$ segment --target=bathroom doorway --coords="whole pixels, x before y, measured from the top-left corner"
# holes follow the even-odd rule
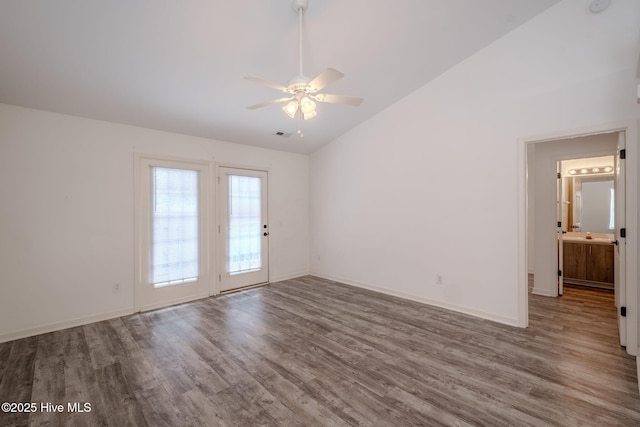
[[[525,143],[526,153],[526,199],[525,204],[527,211],[525,218],[527,247],[526,256],[527,273],[531,275],[533,282],[530,287],[531,293],[548,297],[558,297],[558,282],[562,278],[561,265],[562,261],[559,257],[559,247],[563,230],[569,233],[570,226],[576,226],[575,220],[582,212],[572,212],[573,219],[569,220],[569,211],[564,212],[558,204],[565,200],[558,200],[558,163],[581,158],[589,158],[618,155],[626,140],[623,129],[598,133],[592,133],[581,136],[542,140],[535,140]],[[637,350],[637,339],[634,335],[637,330],[635,316],[633,332],[628,331],[626,322],[631,320],[623,316],[623,309],[627,304],[627,289],[623,279],[629,275],[624,264],[614,264],[614,275],[621,279],[621,284],[616,289],[616,304],[618,308],[620,343],[626,345],[630,336],[632,340],[632,347],[626,350],[633,355]],[[616,192],[614,202],[616,206],[614,210],[624,213],[629,207],[625,205],[625,199],[629,193],[623,190]],[[620,226],[614,223],[615,230],[613,234],[618,241],[617,252],[622,247],[622,260],[626,256],[624,249],[627,242],[619,238]],[[634,287],[629,306],[635,306],[637,294]],[[566,216],[564,228],[557,227],[562,216]],[[526,308],[528,299],[528,292],[524,296]],[[637,201],[637,196],[632,202],[633,207]],[[579,224],[584,227],[582,219]]]
[[[571,159],[558,161],[557,209],[558,243],[558,294],[563,295],[564,284],[592,287],[614,291],[615,278],[619,279],[620,274],[615,274],[615,270],[619,267],[619,262],[615,262],[618,255],[615,224],[621,220],[616,221],[616,187],[621,187],[616,176],[616,156],[603,156]]]

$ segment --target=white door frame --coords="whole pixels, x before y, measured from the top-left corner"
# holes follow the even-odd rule
[[[212,191],[211,186],[211,162],[164,155],[141,153],[134,153],[135,192],[134,209],[134,300],[134,312],[146,311],[186,302],[210,296],[212,287],[211,268],[212,263],[211,250],[211,222],[213,218],[211,200]],[[199,201],[201,210],[199,227],[201,235],[200,248],[200,279],[192,284],[186,284],[156,289],[157,297],[143,287],[150,286],[147,278],[148,260],[150,252],[148,247],[149,231],[145,229],[148,224],[146,217],[150,215],[150,196],[147,192],[150,188],[150,177],[146,176],[146,169],[151,166],[158,166],[172,168],[197,169],[200,173]]]
[[[562,169],[561,164],[561,159],[556,162],[556,171],[557,175],[556,184],[556,219],[558,223],[557,230],[557,249],[558,255],[557,259],[558,265],[558,274],[557,291],[559,296],[562,296],[564,291],[564,278],[563,273],[564,269],[563,264],[563,230],[562,226],[563,218],[563,203],[562,180],[563,178],[561,173]]]
[[[212,295],[218,295],[222,292],[221,285],[221,276],[225,271],[225,266],[222,257],[221,251],[223,251],[224,243],[221,238],[218,228],[221,223],[223,213],[221,211],[218,198],[220,197],[219,190],[219,181],[222,168],[241,169],[241,170],[265,172],[269,178],[267,180],[267,198],[269,197],[271,182],[270,176],[271,172],[269,167],[259,166],[254,166],[243,164],[220,162],[215,162],[215,186],[214,197],[216,208],[214,209],[215,213],[215,222],[214,226],[215,230],[214,246],[215,272],[212,287]],[[266,245],[267,261],[267,270],[268,274],[267,283],[271,282],[271,261],[270,244]],[[270,213],[271,205],[267,199],[267,210],[266,215],[268,221],[271,217]]]
[[[616,196],[622,192],[626,193],[626,160],[621,159],[621,150],[626,148],[626,137],[625,132],[620,132],[618,139],[618,149],[614,157],[615,173],[615,188],[614,192],[615,212],[615,236],[617,244],[614,250],[614,264],[617,269],[613,271],[625,271],[633,265],[627,262],[627,238],[621,238],[621,225],[626,226],[626,199]],[[618,311],[618,325],[621,332],[620,341],[621,345],[627,346],[627,337],[626,333],[627,323],[626,317],[622,317],[620,307],[627,306],[626,283],[626,276],[619,274],[614,277],[615,301],[615,305]]]
[[[566,130],[544,135],[520,138],[518,142],[518,250],[518,325],[522,327],[528,326],[528,315],[527,220],[527,145],[531,143],[546,142],[580,136],[586,136],[604,133],[624,131],[626,136],[626,189],[625,193],[626,203],[627,253],[627,260],[638,260],[638,121],[625,121],[611,124],[607,124],[573,130]],[[638,300],[638,268],[637,263],[627,263],[626,275],[627,319],[627,352],[635,356],[638,352],[638,308],[640,304]]]
[[[531,143],[527,148],[527,153],[532,152],[528,149],[534,147],[534,157],[527,159],[529,171],[534,177],[533,185],[528,185],[527,191],[535,191],[527,195],[529,203],[533,203],[534,210],[529,209],[528,213],[533,215],[527,226],[527,231],[535,234],[527,236],[527,247],[535,252],[531,256],[534,260],[534,279],[532,293],[556,298],[559,294],[557,285],[559,265],[558,250],[558,234],[550,227],[558,221],[556,209],[556,200],[557,162],[566,160],[602,156],[614,157],[616,150],[618,133],[612,132],[605,134],[597,134],[595,139],[590,137],[570,138],[561,139],[537,144]],[[600,135],[604,136],[601,141]]]

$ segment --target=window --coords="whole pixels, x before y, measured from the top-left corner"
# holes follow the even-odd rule
[[[150,243],[151,249],[150,283],[157,287],[191,282],[197,280],[199,272],[199,236],[198,171],[160,167],[151,167],[152,202]]]
[[[243,273],[261,268],[262,230],[261,196],[262,184],[260,177],[229,175],[229,264],[226,270],[231,274]]]

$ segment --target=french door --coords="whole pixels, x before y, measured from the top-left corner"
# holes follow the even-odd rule
[[[135,311],[145,311],[209,296],[211,287],[208,237],[211,218],[209,206],[210,194],[210,167],[208,163],[177,161],[147,157],[140,155],[137,160],[136,207],[136,270]]]
[[[219,167],[218,172],[218,216],[219,220],[218,229],[218,254],[219,288],[221,292],[269,282],[268,264],[268,241],[269,232],[267,218],[267,183],[268,175],[266,171],[224,167]]]

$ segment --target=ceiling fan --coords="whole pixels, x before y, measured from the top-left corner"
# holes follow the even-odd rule
[[[288,82],[286,86],[272,82],[257,76],[249,76],[243,77],[247,80],[282,91],[288,95],[284,97],[249,106],[246,109],[255,109],[278,103],[288,103],[281,109],[291,118],[298,118],[299,122],[298,134],[302,137],[303,135],[300,129],[301,120],[309,120],[316,116],[316,102],[322,102],[358,106],[364,100],[360,97],[318,93],[325,87],[343,77],[343,73],[333,68],[327,68],[318,75],[312,79],[303,74],[302,63],[302,17],[308,6],[308,0],[293,0],[293,7],[298,15],[299,39],[299,73]]]

